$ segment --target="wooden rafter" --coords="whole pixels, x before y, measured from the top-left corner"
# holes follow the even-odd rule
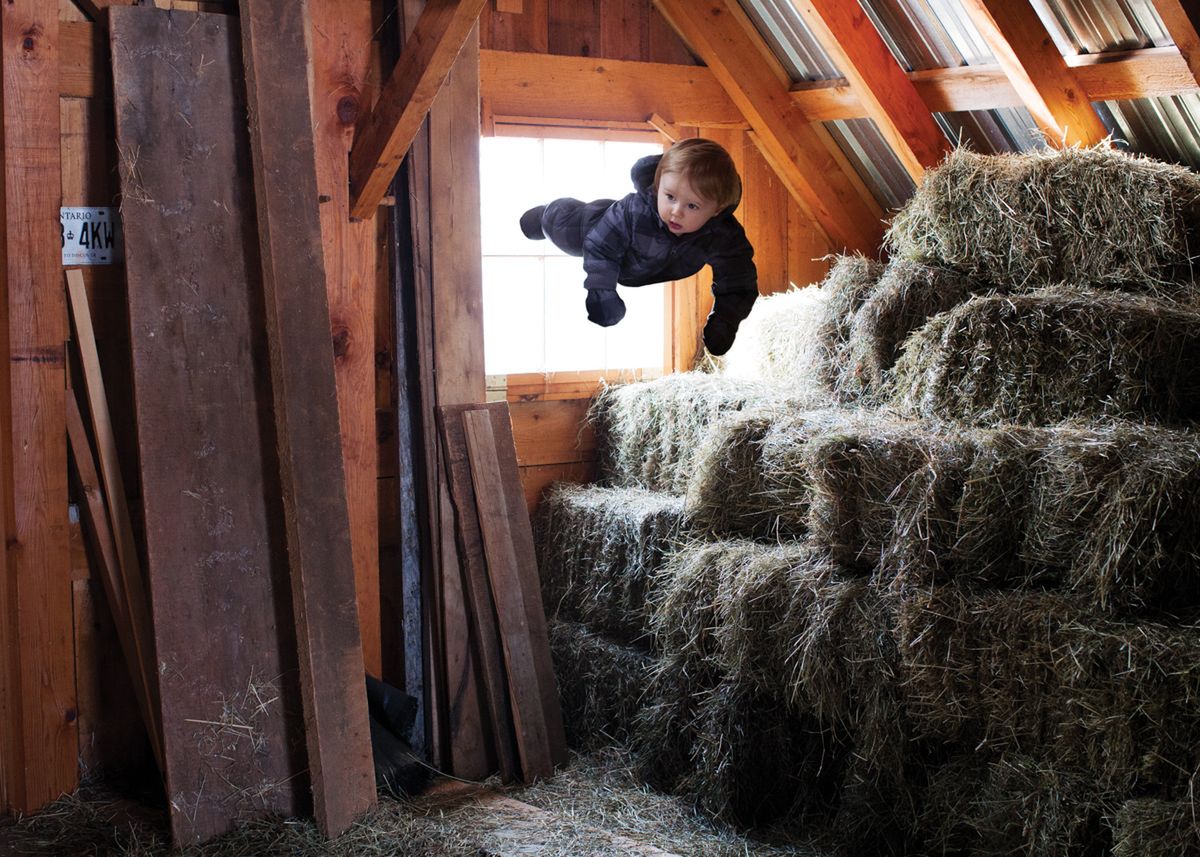
[[[1155,0],[1154,6],[1183,58],[1186,62],[1195,81],[1200,85],[1200,3],[1195,0]]]
[[[428,0],[373,111],[364,124],[350,154],[350,173],[352,192],[350,217],[366,219],[382,200],[389,185],[487,0]]]
[[[935,165],[952,149],[949,142],[904,70],[898,63],[860,4],[841,0],[792,0],[804,21],[842,72],[865,109],[914,181],[919,181],[927,168]]]
[[[481,50],[481,96],[499,122],[513,116],[549,121],[569,116],[577,120],[645,122],[654,112],[678,125],[705,127],[745,127],[745,120],[708,67],[606,60],[519,52]],[[1178,49],[1167,47],[1064,58],[1091,101],[1162,97],[1197,91],[1198,85]],[[915,71],[908,75],[929,111],[948,112],[1022,106],[1022,100],[998,64]],[[789,92],[794,108],[813,122],[867,117],[866,108],[845,79],[793,84]],[[590,98],[583,105],[572,93],[588,91]]]
[[[754,29],[736,3],[719,0],[654,0],[655,5],[681,36],[705,62],[754,131],[763,153],[798,203],[810,212],[835,247],[875,254],[882,235],[881,213],[873,200],[866,199],[840,166],[829,163],[829,152],[819,131],[793,110],[786,77],[779,66],[769,61],[763,44],[750,35]]]
[[[1053,40],[1028,0],[963,0],[964,7],[1050,144],[1055,146],[1096,144],[1108,137],[1108,131],[1090,102],[1088,94],[1062,56]]]

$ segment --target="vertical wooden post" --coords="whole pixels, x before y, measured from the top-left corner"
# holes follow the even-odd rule
[[[65,364],[66,316],[59,244],[55,229],[61,197],[60,122],[58,87],[58,3],[54,0],[8,0],[1,6],[2,78],[3,217],[0,221],[0,352],[6,361],[0,376],[0,508],[5,545],[0,592],[0,731],[0,808],[32,811],[76,787],[77,760],[65,429]]]
[[[349,151],[358,117],[369,109],[373,95],[368,86],[373,31],[372,0],[310,0],[313,61],[312,90],[313,128],[328,302],[332,331],[351,542],[365,666],[372,675],[382,676],[379,574],[379,522],[377,496],[378,451],[375,409],[375,293],[377,217],[352,223],[349,216]]]

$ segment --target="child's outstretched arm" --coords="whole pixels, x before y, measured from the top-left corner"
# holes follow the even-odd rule
[[[717,356],[725,354],[733,344],[740,322],[748,316],[758,295],[757,272],[753,259],[753,248],[739,223],[732,221],[724,238],[715,249],[710,261],[713,273],[712,289],[714,297],[713,308],[706,322],[703,334],[705,345],[709,352]]]
[[[583,262],[586,275],[584,284],[587,291],[586,305],[589,321],[605,327],[615,325],[624,317],[626,311],[625,304],[616,291],[621,262],[629,243],[630,230],[626,220],[627,211],[623,200],[614,203],[587,235],[583,244]]]

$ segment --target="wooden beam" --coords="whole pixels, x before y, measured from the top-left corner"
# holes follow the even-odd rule
[[[792,110],[787,80],[781,67],[768,61],[761,40],[749,35],[753,28],[737,4],[723,0],[654,0],[655,5],[706,63],[760,139],[765,155],[795,199],[814,216],[836,248],[875,254],[883,234],[882,214],[873,199],[864,198],[855,184],[831,157],[820,134]]]
[[[860,4],[834,0],[794,0],[794,5],[811,31],[843,73],[865,109],[914,181],[919,183],[926,169],[937,164],[952,148],[949,142],[907,75],[882,38]]]
[[[311,68],[308,5],[290,0],[240,0],[240,12],[250,125],[278,455],[280,466],[309,766],[316,822],[326,836],[337,836],[375,802],[375,783],[363,676],[364,672],[343,464],[319,208],[311,103],[307,87],[281,87],[282,83]]]
[[[1186,63],[1196,83],[1200,86],[1200,3],[1195,0],[1154,0],[1154,6],[1167,30]]]
[[[378,448],[375,407],[375,283],[378,254],[376,217],[353,223],[349,220],[348,157],[356,121],[372,101],[372,0],[309,0],[313,48],[312,113],[321,227],[341,429],[341,442],[364,662],[367,672],[383,677],[379,577]]]
[[[384,86],[376,107],[366,121],[351,153],[350,168],[352,194],[351,217],[367,218],[380,202],[473,27],[486,0],[428,0],[395,68]]]
[[[1096,145],[1106,138],[1109,132],[1092,106],[1087,92],[1066,63],[1053,40],[1028,0],[963,0],[964,7],[1051,146]]]
[[[530,53],[485,50],[481,52],[481,95],[499,123],[518,116],[526,124],[569,121],[596,124],[607,122],[645,123],[656,112],[677,124],[709,128],[748,127],[745,119],[707,67],[603,60]],[[1199,88],[1178,48],[1165,47],[1064,58],[1091,101],[1162,97],[1194,92]],[[1022,100],[1000,66],[992,64],[916,71],[907,74],[926,106],[931,112],[949,112],[1023,106]],[[844,78],[792,84],[788,92],[795,109],[811,122],[867,117],[867,109]],[[575,94],[581,90],[595,95],[582,104]]]
[[[57,0],[9,0],[0,11],[3,179],[0,185],[0,352],[5,360],[0,375],[0,533],[4,538],[3,582],[0,591],[0,763],[0,810],[32,811],[74,789],[78,781],[75,682],[69,540],[65,406],[65,368],[66,314],[59,242],[53,231],[61,199],[59,79],[59,12]]]
[[[481,95],[495,116],[531,116],[645,122],[656,113],[678,125],[745,126],[746,120],[709,69],[702,67],[506,51],[482,50],[480,57]],[[578,97],[586,91],[587,98]]]

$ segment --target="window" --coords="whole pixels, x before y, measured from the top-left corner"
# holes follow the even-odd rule
[[[487,137],[481,139],[481,184],[485,371],[490,375],[636,369],[661,370],[664,363],[665,285],[617,289],[628,307],[626,317],[617,325],[604,329],[586,320],[583,260],[563,254],[551,242],[526,240],[519,227],[519,217],[526,209],[564,196],[585,200],[622,197],[632,190],[630,168],[639,157],[662,152],[661,144],[571,139]]]

